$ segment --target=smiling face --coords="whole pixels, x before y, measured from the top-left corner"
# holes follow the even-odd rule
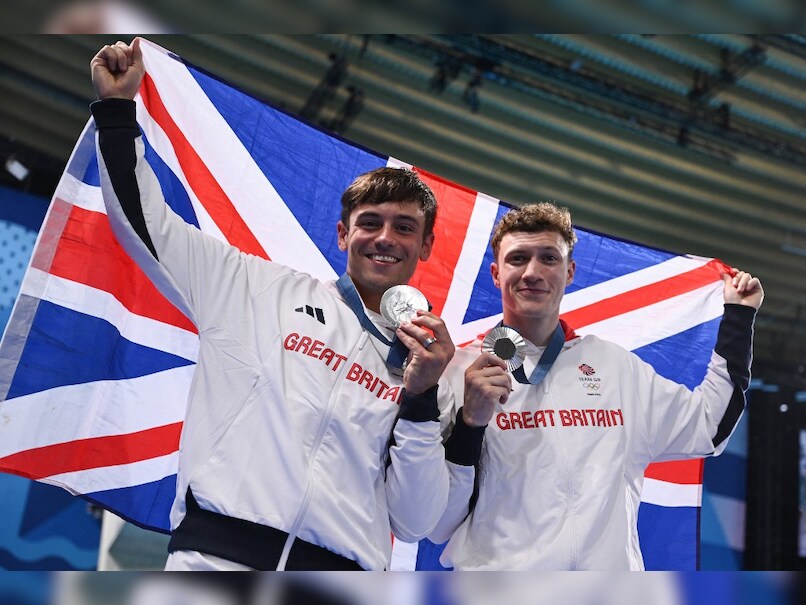
[[[510,231],[501,238],[496,261],[490,265],[494,284],[501,289],[504,323],[517,329],[536,344],[542,344],[542,335],[556,327],[559,316],[559,308],[566,286],[572,282],[575,269],[575,262],[569,259],[569,246],[560,233],[553,231],[530,232],[522,231]]]
[[[378,312],[382,294],[390,287],[407,283],[415,271],[418,261],[426,261],[430,255],[434,238],[433,232],[425,237],[425,215],[417,202],[384,202],[379,204],[362,204],[352,209],[348,226],[340,220],[337,225],[339,249],[348,253],[347,271],[368,309]]]

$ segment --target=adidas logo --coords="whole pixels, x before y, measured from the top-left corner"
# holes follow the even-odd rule
[[[309,305],[305,305],[295,309],[296,312],[305,313],[312,317],[315,317],[320,323],[325,324],[325,321],[322,309],[317,307],[313,307]]]

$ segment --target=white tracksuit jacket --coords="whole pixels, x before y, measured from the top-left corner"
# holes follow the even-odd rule
[[[114,99],[93,103],[102,188],[109,219],[120,243],[165,295],[198,326],[200,350],[180,446],[177,498],[171,512],[173,550],[199,550],[258,568],[275,568],[284,546],[293,542],[289,563],[299,548],[296,567],[306,567],[306,543],[323,548],[368,569],[386,569],[391,557],[391,531],[408,542],[427,535],[443,512],[449,489],[438,419],[436,387],[417,397],[405,395],[401,378],[391,374],[385,360],[389,348],[366,332],[335,287],[284,266],[242,253],[186,224],[168,207],[154,173],[144,159],[144,145],[137,127],[133,102]]]
[[[744,390],[748,387],[754,308],[726,304],[717,342],[703,382],[693,391],[658,375],[653,368],[629,351],[594,336],[577,337],[566,325],[566,344],[542,384],[525,386],[513,380],[513,391],[505,405],[498,404],[487,428],[468,428],[457,413],[453,431],[445,446],[453,481],[447,511],[429,539],[439,544],[451,538],[442,556],[441,564],[467,570],[642,570],[643,566],[636,525],[644,472],[648,463],[720,454],[744,409]],[[480,340],[456,352],[447,373],[458,402],[463,401],[464,370],[479,354]],[[530,344],[525,370],[528,377],[543,350]],[[471,507],[476,477],[477,498]]]

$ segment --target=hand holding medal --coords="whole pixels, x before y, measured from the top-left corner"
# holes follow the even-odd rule
[[[526,354],[526,345],[525,341],[518,331],[511,327],[500,325],[490,331],[482,342],[482,351],[495,355],[505,361],[507,368],[519,383],[535,385],[539,384],[546,376],[563,347],[565,338],[562,326],[558,323],[552,335],[550,340],[537,364],[529,376],[525,375],[523,364]]]
[[[494,328],[487,333],[481,345],[482,351],[493,354],[505,362],[507,370],[511,373],[522,366],[526,356],[526,345],[525,341],[518,331],[513,328],[503,325]]]
[[[505,342],[505,338],[497,338],[493,337],[476,360],[465,370],[464,390],[462,416],[465,424],[471,427],[482,427],[487,425],[491,419],[497,405],[502,405],[506,403],[512,390],[512,378],[508,370],[508,362],[502,358],[513,348],[518,349],[512,342]],[[501,357],[492,350],[497,342]]]
[[[527,348],[524,339],[517,330],[508,326],[499,325],[491,330],[485,337],[481,345],[482,353],[479,357],[465,372],[465,391],[462,415],[466,424],[477,427],[486,425],[492,417],[495,404],[505,404],[512,389],[512,378],[523,384],[537,385],[544,379],[564,346],[564,331],[559,322],[539,361],[527,378],[523,366]]]
[[[385,291],[381,298],[380,307],[381,315],[396,329],[403,323],[411,320],[417,316],[417,310],[428,311],[429,307],[428,301],[422,293],[414,287],[405,285],[400,285],[392,287]]]
[[[424,295],[414,287],[403,285],[390,287],[383,295],[380,304],[381,315],[395,328],[397,339],[408,348],[408,356],[404,365],[403,381],[407,392],[414,394],[421,393],[436,385],[444,370],[454,353],[454,346],[444,323],[440,318],[429,311],[430,306]]]

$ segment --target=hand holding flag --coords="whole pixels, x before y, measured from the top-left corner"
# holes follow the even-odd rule
[[[140,88],[145,72],[142,52],[140,46],[140,38],[135,38],[130,46],[123,42],[118,42],[114,45],[106,45],[95,55],[90,64],[93,84],[99,99],[118,98],[133,100]]]
[[[739,304],[753,307],[759,310],[764,298],[764,292],[760,280],[746,272],[735,269],[733,275],[723,274],[725,303],[730,304]]]

